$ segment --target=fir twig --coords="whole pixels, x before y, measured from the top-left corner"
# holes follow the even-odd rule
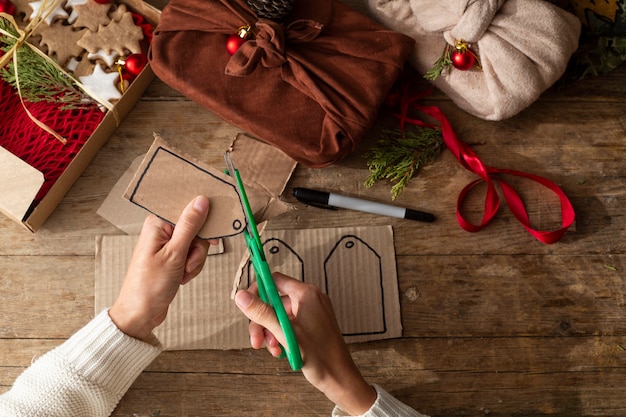
[[[365,156],[368,160],[367,164],[370,171],[370,174],[365,183],[366,188],[372,187],[378,180],[387,179],[394,184],[391,189],[391,197],[394,201],[401,193],[422,166],[433,161],[440,153],[443,148],[444,142],[439,129],[426,128],[418,126],[411,130],[405,130],[404,135],[398,130],[383,130],[382,138]]]
[[[442,54],[437,60],[434,64],[432,68],[428,70],[424,76],[425,79],[432,81],[436,80],[445,70],[449,71],[452,64],[451,58],[450,45],[446,43],[446,45]]]
[[[63,110],[78,108],[93,103],[92,99],[78,88],[69,77],[26,45],[21,45],[17,50],[19,85],[22,97],[25,101],[34,103],[44,101],[58,104]],[[0,68],[0,77],[6,82],[17,89],[17,81],[15,75],[15,62],[11,60],[5,68]],[[16,40],[4,35],[2,39],[3,43],[1,49],[6,53],[11,50]],[[12,25],[5,18],[0,18],[0,28],[7,32],[17,35]]]

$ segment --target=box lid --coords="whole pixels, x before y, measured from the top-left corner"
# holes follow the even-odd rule
[[[4,148],[0,146],[0,178],[3,178],[0,182],[0,211],[14,220],[21,223],[37,194],[44,182],[44,178],[43,173],[34,168]]]

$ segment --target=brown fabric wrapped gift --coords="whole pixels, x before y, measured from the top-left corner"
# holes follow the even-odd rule
[[[384,28],[366,16],[334,0],[295,0],[292,11],[282,24],[256,16],[243,0],[171,0],[164,9],[155,32],[150,54],[151,67],[160,79],[186,96],[211,110],[228,122],[277,147],[297,161],[311,167],[321,167],[335,162],[350,152],[374,121],[380,106],[401,71],[415,43],[410,37]],[[226,50],[226,40],[245,24],[251,25],[254,37],[246,42],[231,57]]]

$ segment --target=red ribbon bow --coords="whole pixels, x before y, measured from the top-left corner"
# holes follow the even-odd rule
[[[471,148],[459,139],[442,111],[438,107],[416,104],[419,100],[428,95],[430,91],[423,92],[410,96],[408,92],[408,86],[404,85],[401,94],[393,94],[389,96],[389,102],[399,107],[399,113],[394,115],[400,119],[400,127],[403,131],[405,124],[409,123],[424,127],[436,128],[436,126],[408,116],[409,109],[413,108],[437,120],[446,146],[464,168],[478,175],[480,177],[466,185],[459,194],[456,207],[458,224],[466,231],[475,232],[479,231],[488,225],[500,208],[500,199],[496,190],[495,183],[499,184],[506,203],[513,214],[526,230],[539,241],[548,244],[554,243],[561,239],[565,233],[575,220],[575,213],[572,205],[566,195],[558,185],[548,179],[532,174],[514,170],[497,168],[485,165]],[[551,190],[560,200],[562,222],[560,229],[551,231],[536,230],[531,226],[527,211],[521,198],[512,186],[495,174],[507,174],[532,180]],[[461,212],[462,203],[470,191],[481,182],[486,183],[487,187],[483,216],[480,224],[474,224],[465,219]]]

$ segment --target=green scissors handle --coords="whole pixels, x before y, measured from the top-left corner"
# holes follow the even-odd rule
[[[260,298],[271,306],[274,310],[286,340],[287,350],[281,345],[282,353],[281,357],[287,356],[289,364],[294,371],[302,369],[302,360],[300,351],[294,331],[277,289],[273,280],[269,266],[265,260],[262,252],[262,247],[259,247],[254,240],[245,230],[244,232],[248,246],[253,253],[251,257],[253,265],[257,278],[257,284]]]

